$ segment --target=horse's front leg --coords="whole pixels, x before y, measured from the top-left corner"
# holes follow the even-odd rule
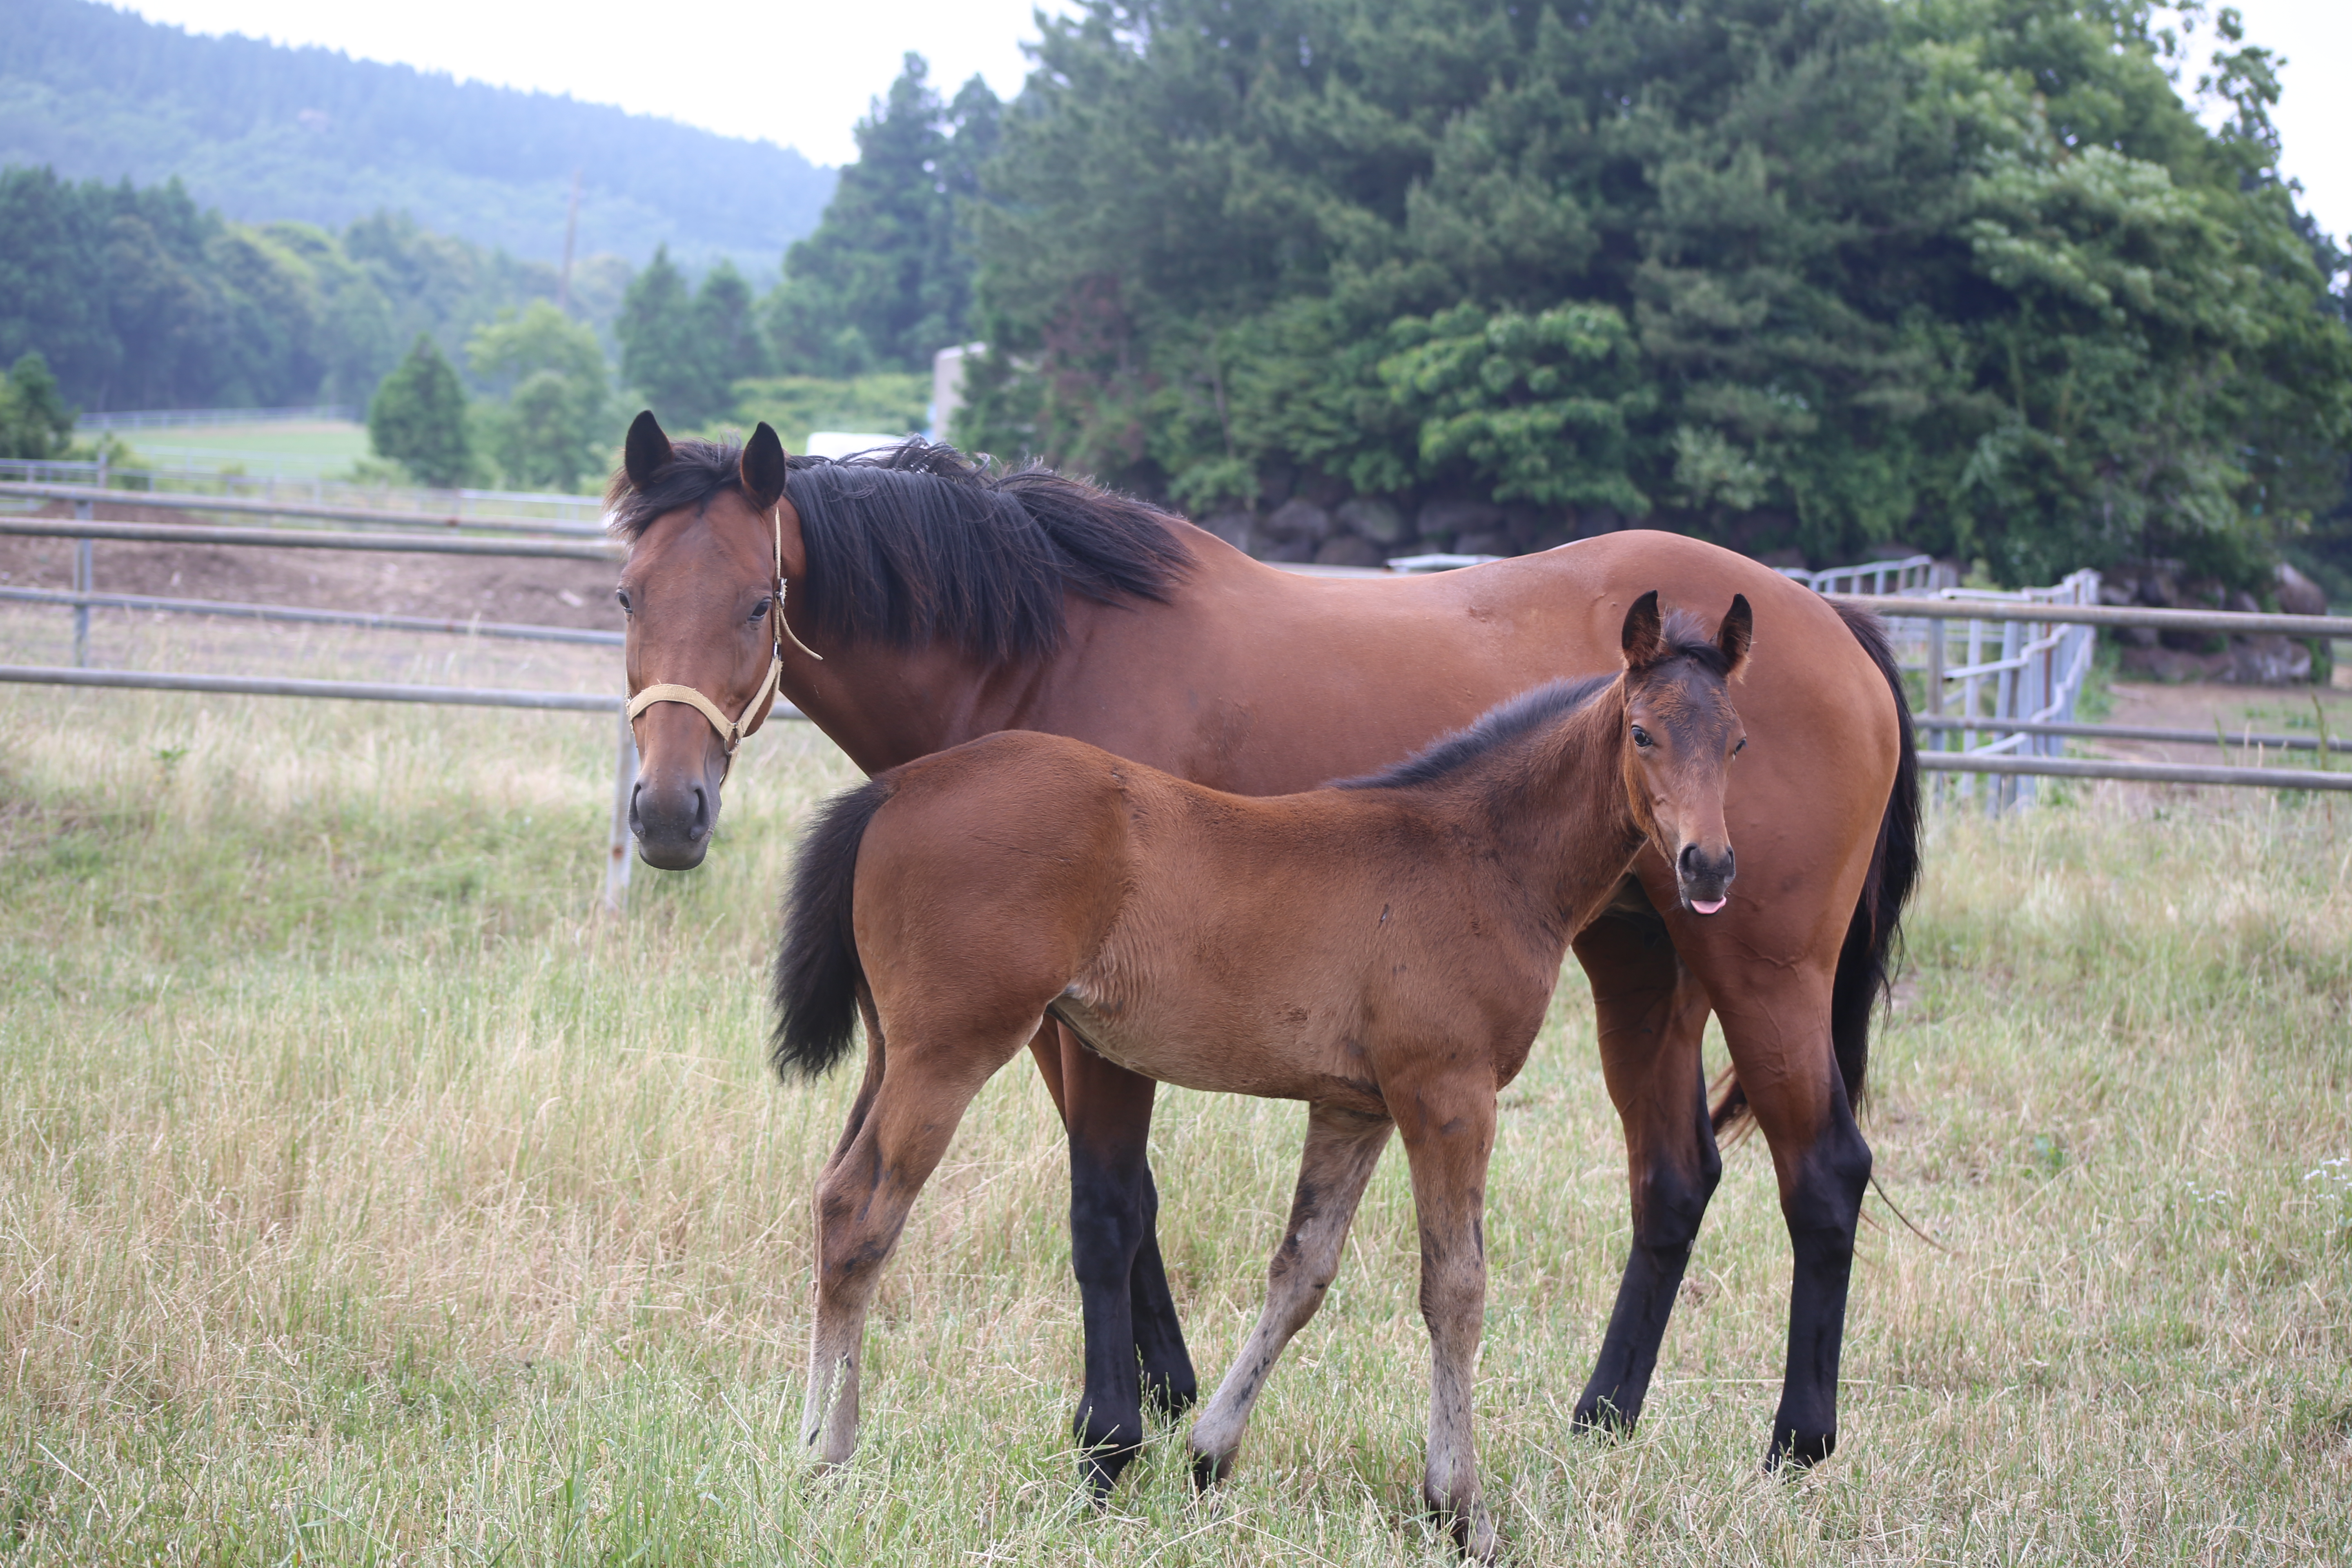
[[[1268,1296],[1257,1323],[1194,1427],[1191,1441],[1196,1482],[1206,1486],[1228,1473],[1255,1399],[1285,1346],[1318,1310],[1338,1269],[1341,1247],[1364,1189],[1394,1126],[1385,1116],[1366,1115],[1318,1104],[1310,1107],[1307,1136],[1286,1234],[1268,1268]]]
[[[1595,1367],[1571,1418],[1580,1428],[1631,1429],[1639,1419],[1670,1315],[1721,1165],[1706,1107],[1700,1044],[1709,1005],[1706,991],[1679,962],[1656,921],[1612,917],[1579,934],[1574,948],[1592,984],[1603,1076],[1626,1137],[1633,1232],[1627,1262]]]
[[[1420,1305],[1432,1339],[1431,1412],[1423,1500],[1470,1557],[1491,1563],[1497,1548],[1496,1528],[1480,1495],[1473,1436],[1473,1403],[1476,1354],[1482,1331],[1486,1278],[1483,1235],[1484,1194],[1496,1118],[1494,1079],[1480,1073],[1456,1073],[1397,1092],[1385,1084],[1411,1163],[1422,1249]]]
[[[1085,1384],[1074,1423],[1090,1486],[1098,1496],[1107,1494],[1139,1450],[1143,1436],[1143,1397],[1171,1412],[1190,1405],[1198,1392],[1156,1242],[1157,1195],[1146,1155],[1156,1084],[1093,1053],[1065,1026],[1055,1025],[1062,1039],[1062,1102],[1070,1142],[1072,1264],[1080,1295],[1085,1341]]]
[[[855,1447],[858,1425],[860,1351],[863,1326],[879,1279],[916,1197],[947,1149],[964,1110],[987,1077],[1020,1047],[1016,1039],[997,1051],[968,1052],[947,1058],[927,1049],[919,1036],[900,1036],[870,1096],[862,1094],[845,1141],[820,1177],[816,1195],[816,1311],[801,1436],[825,1466],[845,1463]]]

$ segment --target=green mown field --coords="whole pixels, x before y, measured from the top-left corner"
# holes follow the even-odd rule
[[[625,919],[596,914],[612,730],[589,717],[0,688],[0,1561],[89,1563],[1378,1563],[1452,1560],[1416,1511],[1427,1369],[1403,1160],[1384,1162],[1327,1306],[1276,1373],[1229,1486],[1196,1500],[1172,1426],[1102,1512],[1078,1495],[1066,1435],[1080,1358],[1059,1123],[1024,1058],[990,1085],[914,1215],[869,1331],[864,1447],[845,1473],[811,1476],[794,1445],[809,1304],[809,1191],[856,1079],[782,1086],[764,1067],[763,972],[795,827],[853,770],[805,727],[777,724],[744,748],[706,868],[638,877]],[[1524,1563],[2338,1563],[2352,1559],[2352,823],[2344,803],[2100,791],[2004,823],[1939,814],[1864,1123],[1887,1191],[1934,1246],[1874,1200],[1855,1276],[1840,1452],[1794,1481],[1758,1473],[1780,1369],[1788,1250],[1761,1143],[1733,1147],[1638,1436],[1608,1443],[1568,1430],[1627,1245],[1622,1154],[1572,978],[1506,1109],[1486,1223],[1493,1279],[1478,1396],[1483,1472],[1510,1561]],[[1302,1109],[1165,1091],[1155,1137],[1165,1250],[1205,1383],[1241,1342],[1291,1188]]]

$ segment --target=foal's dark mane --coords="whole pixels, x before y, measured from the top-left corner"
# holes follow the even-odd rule
[[[1468,726],[1434,741],[1421,752],[1371,774],[1335,781],[1329,787],[1347,789],[1408,788],[1433,784],[1459,773],[1517,741],[1544,729],[1580,709],[1617,680],[1615,674],[1554,681],[1528,689],[1492,708]],[[1688,659],[1720,679],[1729,669],[1723,653],[1690,614],[1676,609],[1664,616],[1664,632],[1669,649],[1666,659]]]
[[[818,627],[840,638],[908,648],[941,637],[993,662],[1054,652],[1065,637],[1065,592],[1106,604],[1167,601],[1190,563],[1172,516],[1141,501],[1032,464],[997,474],[945,444],[912,442],[839,461],[799,455],[789,458],[785,489],[799,517],[814,590],[804,603]],[[634,542],[659,517],[740,487],[737,443],[688,439],[673,442],[671,461],[643,489],[617,471],[607,492],[612,532]]]

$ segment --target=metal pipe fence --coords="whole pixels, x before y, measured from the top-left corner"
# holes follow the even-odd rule
[[[599,497],[559,492],[524,492],[473,489],[443,489],[331,479],[322,474],[243,473],[211,466],[161,464],[124,467],[101,460],[0,458],[0,482],[86,484],[115,490],[119,499],[151,498],[167,492],[276,503],[300,502],[368,508],[396,515],[410,513],[427,525],[446,515],[470,517],[506,514],[594,525],[604,511]]]
[[[290,501],[179,491],[128,490],[94,485],[0,480],[0,496],[74,502],[78,508],[99,504],[158,508],[180,510],[312,519],[398,528],[463,529],[594,538],[606,537],[602,524],[520,516],[467,515],[459,510],[428,513],[339,503]]]
[[[2220,734],[2075,722],[2073,708],[2090,667],[2095,626],[2105,625],[2326,637],[2352,635],[2352,619],[2098,606],[2096,574],[2078,572],[2054,586],[1997,595],[1938,582],[1934,562],[1920,556],[1815,573],[1787,573],[1835,602],[1864,605],[1885,615],[1925,682],[1923,771],[1953,774],[1966,795],[1982,780],[1988,809],[2028,802],[2036,777],[2095,778],[2334,791],[2352,789],[2352,772],[2121,762],[2059,756],[2063,739],[2084,738],[2227,744]],[[0,534],[71,538],[76,543],[73,591],[0,587],[0,601],[58,605],[74,611],[75,667],[0,666],[0,682],[624,713],[625,699],[608,695],[337,680],[89,669],[89,612],[95,607],[617,646],[622,633],[100,593],[94,588],[93,540],[617,562],[625,552],[616,542],[453,537],[452,526],[567,533],[540,520],[399,514],[308,503],[194,497],[211,509],[275,516],[369,521],[434,530],[427,534],[94,521],[91,511],[101,500],[172,505],[185,498],[64,486],[0,482],[0,492],[73,500],[74,519],[0,517]],[[638,760],[625,717],[619,725],[604,904],[620,910],[629,879],[627,812]],[[2265,749],[2352,752],[2352,742],[2248,734],[2240,743]],[[805,717],[780,700],[774,718]]]

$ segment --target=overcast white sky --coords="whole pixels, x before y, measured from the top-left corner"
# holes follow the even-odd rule
[[[409,64],[502,85],[556,92],[795,147],[818,163],[839,163],[855,155],[850,127],[895,76],[903,52],[915,49],[930,60],[933,81],[948,92],[977,71],[1003,96],[1018,90],[1026,67],[1020,45],[1036,36],[1032,0],[865,0],[820,5],[766,0],[705,0],[683,8],[579,0],[560,8],[512,0],[405,0],[391,5],[312,0],[132,0],[130,10],[203,33],[236,33],[341,49],[356,57]],[[2284,96],[2276,116],[2285,142],[2284,171],[2305,184],[2307,206],[2341,239],[2352,227],[2352,0],[2239,0],[2252,39],[2288,57]],[[1066,9],[1061,0],[1043,0],[1049,12]]]

